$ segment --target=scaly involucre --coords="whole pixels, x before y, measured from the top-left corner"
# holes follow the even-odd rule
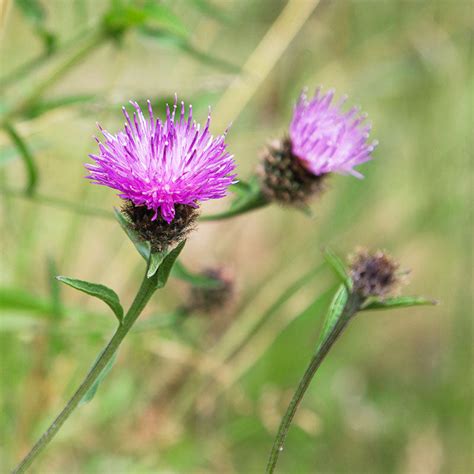
[[[166,222],[170,223],[175,215],[175,204],[183,204],[198,208],[198,202],[225,197],[228,186],[235,181],[236,175],[232,174],[235,168],[233,157],[226,149],[225,137],[226,133],[215,138],[209,133],[210,113],[203,129],[192,120],[192,105],[186,118],[184,102],[181,102],[181,114],[175,122],[177,103],[176,99],[172,113],[168,105],[166,120],[154,119],[151,104],[148,100],[149,118],[145,118],[137,102],[131,102],[136,111],[131,119],[124,107],[123,111],[126,121],[124,130],[114,135],[98,126],[105,140],[102,144],[97,138],[100,154],[90,156],[96,163],[85,165],[91,174],[87,177],[97,184],[106,186],[120,191],[119,197],[133,202],[135,206],[144,206],[156,212],[152,220],[156,219],[159,211]]]
[[[336,106],[331,104],[334,94],[333,89],[324,95],[320,95],[321,88],[318,88],[313,98],[309,102],[304,90],[295,108],[289,131],[293,155],[297,157],[306,169],[317,176],[332,172],[343,174],[351,174],[359,178],[364,177],[352,168],[371,159],[370,155],[376,146],[377,142],[367,143],[371,126],[362,124],[367,116],[360,113],[359,108],[355,107],[345,113],[341,112],[341,107],[348,97],[344,97]]]

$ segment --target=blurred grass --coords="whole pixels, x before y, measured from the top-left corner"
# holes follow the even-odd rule
[[[227,335],[246,321],[257,320],[295,280],[322,262],[320,246],[330,244],[343,254],[358,245],[387,248],[413,271],[407,293],[429,295],[442,301],[439,307],[369,314],[359,317],[322,366],[304,402],[281,458],[280,472],[367,473],[467,473],[472,471],[472,248],[471,239],[473,94],[472,41],[473,7],[468,1],[379,1],[322,2],[287,47],[232,125],[228,139],[243,178],[253,171],[261,145],[285,130],[294,101],[303,85],[332,87],[368,112],[380,143],[374,161],[363,166],[364,181],[335,176],[326,195],[312,207],[317,218],[310,220],[300,213],[271,207],[224,223],[201,224],[184,251],[184,261],[193,271],[216,263],[229,265],[237,275],[240,289]],[[118,362],[92,403],[74,416],[31,472],[104,473],[198,472],[261,473],[280,418],[313,349],[326,303],[322,299],[317,320],[303,310],[334,282],[326,272],[286,302],[235,361],[220,367],[218,342],[208,342],[209,322],[203,317],[188,321],[181,330],[150,330],[133,334],[120,352]],[[111,285],[126,303],[133,295],[142,263],[114,221],[90,217],[9,196],[2,196],[1,215],[2,272],[0,282],[10,303],[16,296],[21,304],[1,306],[1,360],[1,472],[8,470],[58,411],[97,354],[114,322],[99,303],[63,287],[61,297],[67,310],[54,337],[45,328],[54,327],[47,259],[52,255],[59,273]],[[32,144],[41,177],[39,192],[106,210],[119,203],[111,191],[89,185],[82,178],[87,154],[93,151],[96,120],[112,131],[121,125],[120,105],[130,98],[150,97],[159,102],[177,92],[186,101],[192,100],[198,118],[204,119],[208,103],[216,110],[212,131],[219,134],[237,110],[220,108],[239,85],[233,72],[215,67],[156,40],[131,33],[119,47],[109,44],[98,50],[47,93],[45,100],[90,93],[97,97],[92,104],[51,110],[17,124],[22,136]],[[214,1],[228,22],[189,1],[167,2],[191,33],[191,40],[203,51],[241,66],[245,64],[286,4],[277,0]],[[10,6],[0,44],[0,68],[3,75],[41,52],[41,44],[17,10]],[[64,40],[99,19],[95,2],[54,0],[47,4],[47,26]],[[20,189],[25,181],[19,157],[11,158],[8,137],[0,136],[0,150],[8,150],[8,161],[0,160],[0,184]],[[147,315],[172,311],[184,298],[185,286],[175,280],[152,303]],[[203,363],[182,371],[198,355],[219,367],[207,390],[195,396],[195,389],[210,380]],[[27,81],[13,85],[15,95],[32,85]],[[203,205],[205,212],[224,208],[226,203]]]

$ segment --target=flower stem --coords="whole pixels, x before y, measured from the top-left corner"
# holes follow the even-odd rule
[[[132,304],[125,317],[79,387],[64,408],[22,461],[14,470],[12,474],[17,474],[24,473],[37,457],[50,442],[81,401],[88,391],[96,381],[104,368],[114,355],[125,337],[157,288],[157,284],[158,272],[151,278],[146,278],[146,272],[138,292]]]
[[[279,455],[283,448],[286,436],[292,421],[300,403],[316,372],[331,348],[343,331],[351,319],[359,309],[361,302],[361,298],[355,294],[351,294],[346,303],[340,317],[330,333],[327,336],[319,345],[299,384],[282,420],[270,454],[266,469],[267,474],[273,473],[276,467]]]

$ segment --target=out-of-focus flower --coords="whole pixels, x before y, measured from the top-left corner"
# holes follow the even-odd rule
[[[355,254],[350,257],[350,275],[353,282],[353,291],[365,298],[370,297],[385,297],[393,295],[398,289],[402,281],[399,270],[399,264],[389,255],[381,250],[371,252],[365,249],[358,249]]]
[[[234,278],[228,270],[223,268],[210,268],[202,272],[202,276],[215,280],[216,284],[214,287],[207,287],[191,286],[186,307],[187,311],[191,313],[200,313],[208,315],[218,312],[223,312],[230,303],[234,293]]]
[[[346,96],[336,104],[332,104],[334,93],[333,89],[322,96],[318,88],[313,98],[309,101],[304,91],[295,107],[289,130],[289,136],[280,141],[272,142],[264,154],[260,174],[262,185],[262,192],[271,200],[294,205],[304,204],[308,198],[324,189],[324,179],[329,173],[350,174],[362,179],[362,175],[353,168],[371,159],[371,153],[377,145],[376,141],[368,142],[370,125],[363,125],[366,115],[360,113],[357,106],[344,113],[341,109],[347,98]]]

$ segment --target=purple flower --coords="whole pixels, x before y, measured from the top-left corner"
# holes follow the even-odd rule
[[[151,220],[157,219],[159,209],[164,220],[169,224],[175,216],[175,205],[179,203],[197,208],[200,201],[225,197],[227,188],[235,181],[236,175],[232,173],[235,167],[233,156],[226,151],[225,134],[215,138],[209,133],[210,113],[203,129],[192,120],[192,106],[189,106],[188,118],[186,118],[184,102],[181,102],[181,113],[176,121],[177,97],[172,112],[167,105],[167,116],[164,122],[154,118],[150,101],[148,101],[149,118],[145,118],[137,102],[130,102],[136,110],[132,120],[124,107],[123,112],[126,119],[125,128],[114,135],[99,127],[105,140],[102,144],[97,138],[100,154],[90,156],[96,163],[85,165],[91,174],[87,177],[96,184],[103,185],[120,191],[119,197],[131,201],[136,206],[143,206],[156,212]]]
[[[319,87],[313,97],[309,102],[304,91],[295,107],[289,130],[292,152],[301,162],[306,169],[317,176],[332,172],[343,174],[351,174],[359,178],[363,177],[354,167],[371,159],[370,155],[376,146],[377,142],[367,143],[371,126],[362,124],[367,115],[359,113],[359,108],[355,107],[345,113],[341,111],[341,107],[348,97],[344,97],[336,106],[331,104],[335,92],[332,90],[321,96]]]

